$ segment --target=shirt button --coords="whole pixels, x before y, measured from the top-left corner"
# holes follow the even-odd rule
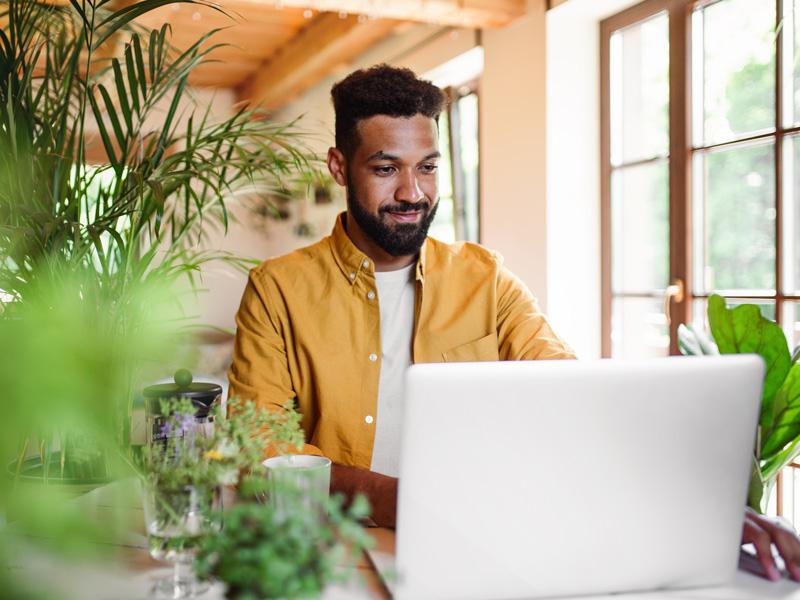
[[[368,356],[369,360],[373,362],[377,361],[378,356],[374,353],[373,353]]]
[[[367,295],[367,296],[369,300],[373,300],[375,298],[375,294],[374,291],[369,291]]]
[[[362,264],[362,265],[364,268],[368,268],[369,266],[369,262],[368,260],[364,260]]]
[[[349,275],[350,279],[355,279],[356,275],[356,273],[354,272],[350,272]]]
[[[365,418],[365,422],[368,424],[372,424],[374,420],[373,416],[369,415],[368,414]]]

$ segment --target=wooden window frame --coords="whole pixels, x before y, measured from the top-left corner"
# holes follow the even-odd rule
[[[460,134],[456,134],[456,129],[460,129],[461,121],[457,103],[461,98],[474,94],[480,107],[479,79],[477,78],[458,85],[448,87],[444,89],[447,100],[446,110],[448,119],[448,143],[451,160],[451,188],[453,192],[455,236],[457,240],[466,239],[465,232],[467,219],[463,185],[464,177],[460,158],[461,154],[461,141]],[[477,242],[481,241],[482,222],[481,218],[480,169],[478,169],[477,194],[476,210],[477,214]],[[477,128],[478,146],[480,150],[481,126],[479,109]]]
[[[692,221],[692,166],[695,153],[762,140],[773,140],[775,149],[775,282],[775,294],[737,294],[736,299],[774,301],[776,322],[783,326],[783,306],[786,301],[799,301],[800,296],[785,292],[783,284],[783,146],[785,138],[796,135],[800,144],[800,126],[784,127],[782,121],[783,100],[782,57],[783,27],[777,27],[776,52],[775,122],[773,131],[719,143],[695,147],[692,140],[691,19],[695,8],[709,6],[722,0],[647,0],[608,18],[600,23],[601,120],[601,316],[601,352],[603,357],[611,357],[612,302],[611,179],[612,168],[610,157],[611,126],[610,111],[610,37],[616,31],[639,22],[667,10],[669,21],[669,126],[670,130],[669,153],[669,219],[670,285],[681,283],[682,299],[670,302],[667,296],[670,343],[670,354],[678,354],[677,327],[691,320],[693,300],[707,298],[708,294],[693,290],[691,243]],[[784,0],[774,0],[778,23],[783,12]]]

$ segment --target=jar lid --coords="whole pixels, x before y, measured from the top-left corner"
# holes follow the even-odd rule
[[[190,374],[187,380],[182,381],[182,385],[178,383],[165,383],[148,386],[143,391],[147,411],[151,414],[161,414],[160,399],[189,399],[197,410],[195,417],[203,417],[207,416],[215,400],[221,396],[223,389],[219,384],[206,382],[192,382]]]

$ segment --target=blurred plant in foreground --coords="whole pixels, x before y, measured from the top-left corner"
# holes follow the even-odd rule
[[[117,432],[134,385],[173,353],[179,341],[177,309],[168,279],[128,286],[124,294],[110,294],[85,267],[56,258],[48,260],[40,276],[27,284],[25,302],[8,304],[0,320],[0,348],[4,348],[0,368],[0,465],[0,512],[10,531],[60,551],[109,553],[109,547],[96,545],[124,525],[112,511],[90,515],[57,484],[30,484],[14,476],[26,449],[41,454],[42,464],[58,470],[68,464],[71,447],[65,440],[88,440],[87,446],[100,457],[109,480],[132,475],[128,456],[129,448],[122,444]],[[0,554],[3,544],[14,550],[15,540],[0,535]]]

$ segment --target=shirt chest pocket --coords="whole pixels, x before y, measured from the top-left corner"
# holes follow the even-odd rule
[[[497,336],[494,332],[488,335],[473,341],[458,345],[442,353],[443,360],[446,362],[468,362],[491,361],[499,361],[499,356]]]

